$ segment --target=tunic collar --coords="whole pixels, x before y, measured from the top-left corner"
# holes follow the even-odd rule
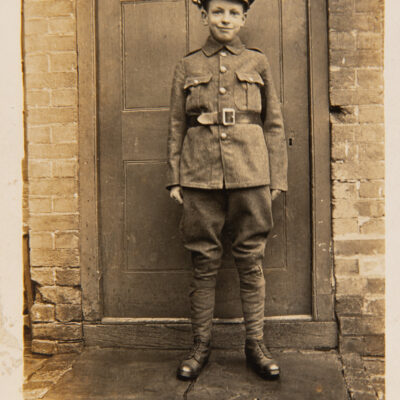
[[[219,51],[224,47],[232,53],[238,55],[242,53],[245,47],[237,35],[231,42],[223,44],[217,41],[210,35],[207,40],[202,49],[206,56],[210,57]]]

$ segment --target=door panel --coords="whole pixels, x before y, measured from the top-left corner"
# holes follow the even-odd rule
[[[165,185],[169,93],[175,64],[187,52],[201,47],[208,35],[208,30],[202,25],[197,7],[189,0],[139,0],[133,1],[103,0],[98,2],[99,148],[100,259],[103,272],[104,315],[110,317],[188,317],[188,289],[191,273],[190,257],[182,247],[179,231],[180,207],[170,200]],[[250,47],[259,48],[267,54],[275,80],[275,85],[282,102],[287,136],[291,139],[289,148],[289,191],[274,202],[273,209],[275,226],[270,235],[263,263],[267,286],[266,315],[275,316],[311,313],[311,266],[309,136],[307,0],[272,0],[256,2],[249,11],[247,24],[241,33],[242,40]],[[230,244],[225,234],[223,264],[218,277],[215,316],[229,318],[241,316],[237,274],[230,252]]]

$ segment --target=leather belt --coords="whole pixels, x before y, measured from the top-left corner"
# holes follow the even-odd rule
[[[204,113],[197,115],[187,115],[187,128],[198,126],[205,125],[215,125],[232,126],[236,124],[254,124],[262,126],[261,118],[259,113],[246,111],[242,112],[229,108],[225,108],[221,111],[217,112],[210,112]]]

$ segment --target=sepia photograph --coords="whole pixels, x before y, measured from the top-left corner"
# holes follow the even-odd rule
[[[396,255],[400,234],[395,232],[400,220],[396,197],[400,124],[397,74],[400,67],[398,14],[394,0],[102,0],[23,0],[4,3],[2,35],[6,50],[2,76],[1,114],[4,136],[2,155],[2,239],[0,247],[0,376],[6,400],[50,400],[396,400],[400,323]]]

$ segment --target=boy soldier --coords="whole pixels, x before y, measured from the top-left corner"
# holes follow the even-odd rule
[[[264,345],[263,338],[265,287],[262,265],[267,237],[273,225],[271,203],[281,192],[287,190],[287,152],[280,103],[275,92],[270,67],[265,55],[259,50],[246,48],[237,36],[246,19],[247,12],[253,0],[192,0],[200,7],[202,20],[209,29],[210,35],[202,48],[190,53],[179,62],[176,68],[172,86],[168,148],[168,186],[170,196],[183,206],[181,229],[185,248],[192,252],[193,276],[190,290],[191,316],[194,345],[188,357],[181,362],[177,374],[179,379],[192,379],[197,377],[209,358],[211,332],[215,295],[216,275],[221,263],[222,249],[220,238],[225,223],[229,226],[232,242],[232,253],[239,273],[241,301],[246,330],[245,354],[250,365],[264,378],[278,378],[280,373],[279,366]]]

